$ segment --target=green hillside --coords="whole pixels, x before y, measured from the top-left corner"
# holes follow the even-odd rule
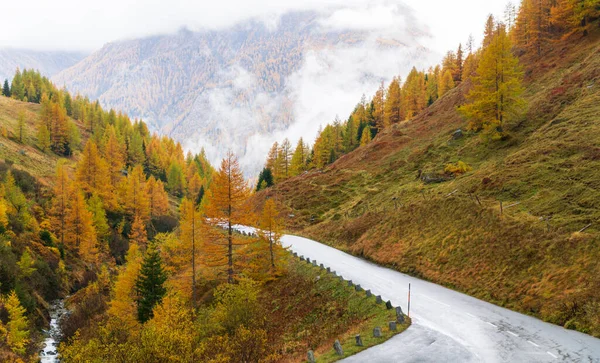
[[[289,211],[288,228],[354,254],[513,309],[537,316],[551,322],[600,336],[600,264],[599,234],[600,223],[600,33],[595,26],[587,37],[576,33],[552,44],[552,50],[540,58],[521,58],[525,73],[525,98],[529,107],[524,118],[503,126],[509,137],[501,141],[486,141],[480,134],[466,131],[467,122],[457,112],[471,86],[470,82],[463,82],[411,120],[392,125],[377,136],[374,141],[342,157],[323,170],[313,170],[282,182],[258,195],[259,200],[273,195]],[[471,171],[451,177],[445,168],[460,161],[471,167]]]

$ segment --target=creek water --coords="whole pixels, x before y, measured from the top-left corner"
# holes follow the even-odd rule
[[[67,312],[64,306],[64,300],[60,299],[55,301],[51,304],[49,313],[51,318],[49,330],[45,332],[47,337],[44,341],[43,348],[40,352],[40,358],[42,363],[55,363],[59,362],[59,358],[57,350],[62,337],[62,334],[60,326],[61,319]]]

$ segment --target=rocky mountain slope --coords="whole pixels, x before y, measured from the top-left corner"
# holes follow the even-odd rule
[[[5,48],[0,50],[0,80],[11,79],[14,74],[17,67],[21,69],[25,68],[29,69],[33,68],[38,70],[44,75],[48,77],[52,76],[74,65],[85,57],[85,53],[75,52],[53,51],[38,51],[21,49]]]
[[[290,77],[303,66],[306,55],[363,44],[369,36],[368,32],[333,29],[323,26],[318,14],[311,11],[285,14],[274,29],[259,21],[251,21],[223,30],[192,32],[185,29],[173,34],[109,43],[76,65],[53,77],[54,82],[67,85],[68,90],[82,93],[93,99],[99,99],[102,105],[124,111],[134,117],[143,118],[153,130],[169,135],[182,142],[190,150],[205,146],[210,157],[215,160],[230,146],[241,156],[256,153],[256,160],[241,159],[246,171],[256,171],[272,140],[262,141],[261,137],[286,129],[295,120],[294,109],[297,87],[291,84]],[[405,43],[392,39],[374,41],[379,47],[387,49],[407,48]],[[377,77],[366,68],[356,76],[372,80]],[[297,76],[297,84],[308,80]],[[258,154],[253,148],[264,145]],[[325,118],[319,122],[330,122]]]

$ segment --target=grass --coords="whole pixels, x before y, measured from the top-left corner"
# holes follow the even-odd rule
[[[392,126],[368,145],[344,156],[324,170],[310,172],[284,182],[256,196],[258,202],[269,196],[276,197],[287,217],[288,229],[382,264],[569,328],[600,336],[600,248],[600,74],[600,31],[595,30],[587,37],[572,38],[556,43],[553,51],[539,60],[523,60],[527,76],[525,97],[530,107],[522,117],[504,126],[510,135],[509,140],[486,142],[479,135],[467,132],[462,139],[452,140],[452,132],[459,128],[465,129],[466,123],[456,112],[470,86],[468,81],[454,89],[413,120]],[[460,161],[467,163],[473,170],[441,183],[425,184],[418,175],[442,173],[445,166]]]
[[[393,332],[389,330],[388,323],[396,319],[395,309],[387,310],[385,303],[377,304],[375,296],[367,298],[365,291],[358,292],[344,281],[320,268],[294,258],[290,263],[290,272],[288,277],[274,284],[285,284],[286,297],[280,298],[288,304],[277,304],[279,309],[293,310],[295,315],[300,315],[299,321],[291,324],[285,329],[284,340],[295,339],[303,335],[314,335],[304,340],[308,345],[298,348],[294,357],[305,360],[308,349],[313,349],[318,362],[333,362],[355,354],[370,347],[384,342],[393,336],[407,329],[410,324],[410,319],[406,317],[406,323],[397,325],[397,331]],[[287,283],[298,285],[298,281],[292,276],[301,276],[303,280],[310,281],[310,285],[306,285],[298,294]],[[333,348],[333,344],[336,339],[343,345],[344,357],[338,356]],[[382,328],[382,338],[373,338],[373,330],[376,326]],[[363,343],[362,347],[356,346],[354,338],[357,333],[361,335]],[[277,295],[283,290],[270,288],[270,294]],[[288,296],[296,296],[294,300],[290,301]],[[314,304],[315,299],[320,300],[320,304]]]
[[[13,167],[26,171],[38,179],[44,185],[51,185],[55,172],[56,163],[61,158],[52,152],[42,152],[37,146],[37,124],[41,108],[40,104],[22,102],[6,97],[0,96],[0,160],[7,161],[13,163]],[[19,142],[18,137],[17,125],[18,116],[22,111],[25,116],[25,125],[23,142]],[[85,137],[86,133],[78,122],[75,122],[80,128],[81,134]]]

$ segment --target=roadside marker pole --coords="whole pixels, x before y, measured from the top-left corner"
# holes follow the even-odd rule
[[[410,301],[411,289],[411,285],[409,282],[408,293],[408,303],[407,316],[410,317]]]

